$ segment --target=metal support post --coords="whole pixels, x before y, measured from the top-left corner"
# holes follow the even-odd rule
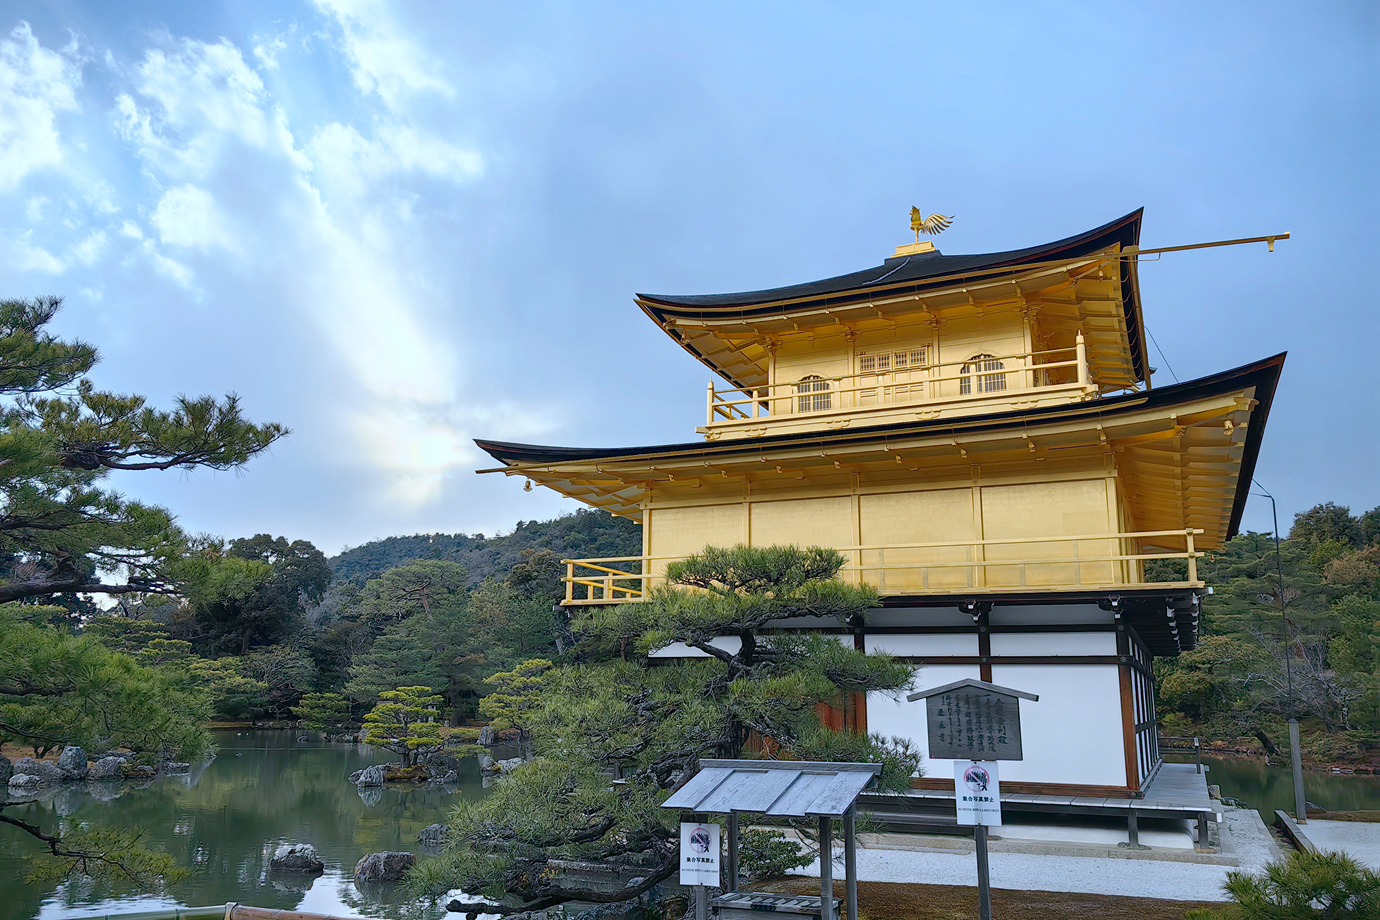
[[[1286,671],[1289,706],[1289,726],[1293,781],[1295,797],[1295,821],[1305,824],[1307,819],[1298,725],[1296,717],[1296,703],[1292,675],[1292,640],[1290,622],[1286,609],[1285,591],[1276,502],[1272,495],[1254,479],[1252,481],[1264,496],[1271,499],[1277,574],[1277,587],[1276,591],[1279,610],[1284,629],[1284,663]]]
[[[850,806],[843,817],[846,892],[845,896],[846,920],[858,920],[855,811],[854,806]]]
[[[819,849],[821,900],[821,920],[836,920],[833,912],[832,843],[832,818],[822,816],[819,820]]]
[[[986,825],[976,825],[975,831],[979,897],[979,920],[991,920],[990,869],[988,855],[988,834]]]
[[[1299,823],[1307,823],[1307,806],[1305,794],[1301,757],[1299,727],[1297,719],[1290,718],[1289,727],[1293,779],[1295,798],[1295,820]]]
[[[727,853],[726,880],[723,887],[725,891],[738,891],[739,883],[739,821],[738,814],[732,812],[728,815],[727,828]]]

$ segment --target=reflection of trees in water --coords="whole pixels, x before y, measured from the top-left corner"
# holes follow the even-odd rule
[[[1221,786],[1223,795],[1235,798],[1268,815],[1272,822],[1274,809],[1292,810],[1294,802],[1291,771],[1287,767],[1268,765],[1259,759],[1204,757],[1204,762],[1211,767],[1210,781]],[[1329,810],[1380,810],[1380,777],[1360,775],[1343,775],[1305,771],[1306,799]]]
[[[466,758],[459,791],[449,795],[443,787],[427,785],[380,788],[377,805],[369,806],[346,779],[351,772],[381,759],[372,752],[346,744],[294,743],[288,733],[255,733],[245,737],[222,738],[219,757],[203,770],[185,776],[162,778],[139,790],[126,784],[63,786],[51,791],[16,816],[55,827],[60,822],[100,822],[145,828],[150,844],[167,849],[180,863],[196,867],[190,878],[172,888],[170,894],[186,906],[240,901],[270,908],[292,908],[300,904],[307,883],[268,874],[267,861],[280,841],[315,844],[328,870],[312,884],[350,893],[345,902],[364,912],[420,920],[445,913],[410,904],[401,894],[382,890],[359,896],[348,878],[356,861],[367,853],[386,849],[418,851],[416,835],[426,825],[445,820],[452,804],[482,794],[476,761]],[[37,915],[41,898],[55,896],[64,904],[76,906],[117,895],[109,883],[65,885],[60,889],[9,883],[23,875],[20,842],[0,829],[0,878],[5,879],[6,898],[0,901],[0,920],[21,920]],[[119,905],[121,910],[139,910],[168,905],[168,899],[144,899]],[[369,909],[384,903],[388,910]]]

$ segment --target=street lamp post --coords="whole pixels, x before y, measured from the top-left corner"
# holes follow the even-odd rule
[[[1301,758],[1299,728],[1297,718],[1291,663],[1292,651],[1291,627],[1285,610],[1284,585],[1280,539],[1275,498],[1256,481],[1251,481],[1260,490],[1259,494],[1270,499],[1272,506],[1277,574],[1277,596],[1279,609],[1285,632],[1284,654],[1289,702],[1288,718],[1295,803],[1295,818],[1300,823],[1306,823],[1307,817]]]

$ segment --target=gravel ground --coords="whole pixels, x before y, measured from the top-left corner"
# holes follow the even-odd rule
[[[992,887],[1005,889],[1071,892],[1196,901],[1225,901],[1224,883],[1231,867],[1152,859],[1036,855],[994,852],[990,854]],[[869,849],[858,849],[857,858],[859,879],[869,881],[976,886],[976,866],[973,854]],[[1258,816],[1253,810],[1227,808],[1223,834],[1230,833],[1241,871],[1256,872],[1279,852]],[[797,874],[818,876],[817,861]]]
[[[1371,823],[1311,819],[1300,828],[1305,835],[1318,849],[1341,851],[1373,869],[1380,870],[1380,824]]]

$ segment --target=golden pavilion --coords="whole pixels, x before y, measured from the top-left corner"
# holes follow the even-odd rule
[[[833,631],[860,649],[884,651],[919,664],[922,688],[973,677],[1040,695],[1023,709],[1025,760],[1002,764],[1002,791],[1034,797],[1058,794],[1095,802],[1142,799],[1164,764],[1157,743],[1152,660],[1194,647],[1204,585],[1196,561],[1237,533],[1284,354],[1182,384],[1152,388],[1137,271],[1140,249],[1140,210],[1073,237],[1017,251],[949,256],[917,237],[874,267],[813,282],[731,295],[636,295],[643,313],[718,377],[706,390],[704,423],[693,442],[639,447],[573,448],[478,441],[504,471],[642,524],[640,557],[568,560],[566,606],[639,603],[672,561],[711,545],[812,544],[837,548],[849,560],[842,576],[876,586],[884,605],[864,622],[791,622],[781,627]],[[850,702],[837,720],[857,730],[910,737],[925,751],[925,722],[920,707],[877,695]],[[916,790],[953,790],[951,764],[930,762]],[[660,655],[700,654],[673,647]]]

